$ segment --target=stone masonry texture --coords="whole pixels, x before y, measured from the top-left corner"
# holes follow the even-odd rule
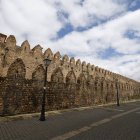
[[[45,66],[43,61],[46,57],[52,60],[48,68],[47,76],[46,105],[46,111],[84,106],[89,106],[99,104],[103,104],[111,102],[116,101],[117,88],[119,93],[119,97],[121,101],[140,98],[140,83],[134,80],[115,73],[109,71],[90,64],[89,62],[87,65],[85,61],[81,62],[80,59],[76,60],[72,57],[70,59],[67,55],[61,56],[60,52],[53,53],[49,47],[43,54],[41,45],[36,46],[32,49],[30,49],[30,45],[27,40],[22,43],[20,47],[16,45],[16,38],[11,34],[8,38],[6,35],[0,34],[0,116],[11,115],[25,113],[39,112],[41,107],[42,98],[44,81],[45,73]]]

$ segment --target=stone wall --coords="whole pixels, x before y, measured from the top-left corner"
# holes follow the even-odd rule
[[[70,58],[66,55],[62,56],[58,51],[54,55],[49,47],[43,54],[42,52],[42,48],[39,44],[32,49],[31,50],[28,41],[24,41],[20,47],[16,45],[16,40],[14,36],[10,35],[6,40],[2,38],[6,36],[1,36],[0,49],[0,115],[9,115],[23,113],[39,112],[40,108],[43,90],[43,84],[45,72],[44,64],[43,60],[46,58],[53,60],[48,68],[47,87],[46,110],[53,110],[65,108],[69,108],[82,106],[86,106],[116,101],[116,86],[118,87],[119,91],[120,100],[127,100],[140,97],[140,83],[128,78],[90,64],[91,63],[82,62],[78,59]],[[118,81],[115,80],[118,79]]]

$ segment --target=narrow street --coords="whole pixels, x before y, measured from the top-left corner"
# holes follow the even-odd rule
[[[6,122],[0,122],[0,140],[66,140],[64,139],[73,140],[140,140],[140,102],[138,101],[139,102],[134,102],[125,104],[121,104],[121,105],[122,106],[118,107],[116,105],[101,107],[86,109],[72,110],[74,111],[65,112],[55,115],[49,115],[44,122],[40,122],[38,117],[26,120],[21,120]]]

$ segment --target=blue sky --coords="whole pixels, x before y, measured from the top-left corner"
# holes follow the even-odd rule
[[[39,0],[0,0],[0,32],[8,35],[12,34],[16,35],[17,43],[19,46],[24,40],[28,39],[32,49],[35,45],[39,44],[43,47],[43,51],[49,47],[53,50],[54,53],[58,51],[63,55],[66,54],[76,59],[80,59],[87,62],[101,67],[121,74],[134,79],[140,81],[140,0]]]

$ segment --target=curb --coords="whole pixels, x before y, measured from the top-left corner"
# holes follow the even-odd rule
[[[115,102],[110,102],[112,103],[104,104],[97,105],[84,107],[73,108],[69,109],[57,110],[45,112],[45,115],[48,116],[53,115],[57,115],[61,114],[65,112],[80,111],[86,110],[89,109],[97,108],[105,106],[109,106],[114,105],[117,103]],[[40,116],[40,112],[38,113],[26,114],[22,114],[11,116],[0,117],[0,122],[6,122],[11,121],[22,120],[31,119],[35,117],[39,117]],[[136,99],[138,100],[123,101],[123,102],[120,101],[121,104],[123,104],[135,102],[140,101],[140,99]]]

